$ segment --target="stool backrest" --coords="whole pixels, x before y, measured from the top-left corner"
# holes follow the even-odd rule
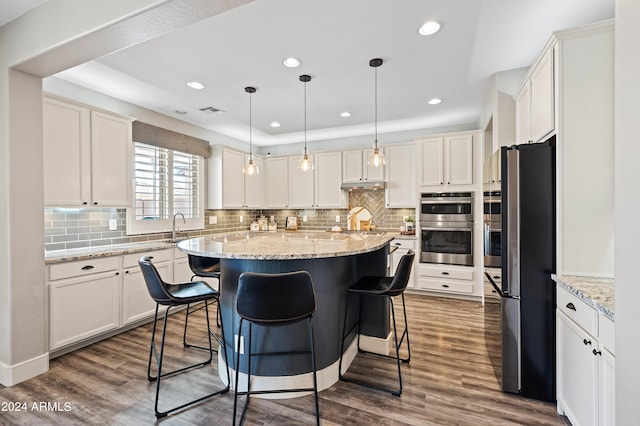
[[[166,284],[160,276],[157,270],[151,261],[150,256],[143,256],[139,259],[138,263],[141,269],[147,289],[152,299],[158,303],[165,304],[170,303],[172,299],[168,292],[166,290]]]
[[[258,324],[262,323],[271,325],[293,323],[310,316],[316,311],[316,303],[312,280],[307,270],[287,273],[269,274],[245,272],[240,275],[238,284],[236,309],[239,315],[248,320]]]
[[[413,250],[409,250],[406,254],[402,256],[400,260],[393,279],[389,286],[389,292],[391,296],[397,295],[403,292],[406,288],[408,284],[409,278],[412,271],[412,267],[414,260],[415,254]]]
[[[195,274],[202,274],[219,273],[220,269],[220,259],[193,255],[188,255],[189,266],[191,270]]]

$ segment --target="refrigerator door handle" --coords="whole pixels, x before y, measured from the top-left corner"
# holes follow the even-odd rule
[[[507,224],[507,229],[502,231],[507,232],[506,263],[506,279],[503,285],[506,294],[513,296],[520,296],[520,225],[519,221],[520,215],[520,207],[519,162],[519,151],[515,149],[506,150],[507,160],[507,192],[506,196]]]

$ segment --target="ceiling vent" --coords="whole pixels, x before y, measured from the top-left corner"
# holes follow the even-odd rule
[[[201,111],[207,114],[211,114],[222,113],[223,111],[219,109],[212,106],[207,106],[209,107],[205,107],[198,109]]]

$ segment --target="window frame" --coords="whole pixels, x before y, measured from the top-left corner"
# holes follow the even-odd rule
[[[173,217],[172,213],[174,208],[174,171],[173,162],[174,152],[178,152],[183,155],[192,155],[198,158],[198,206],[197,217],[183,219],[179,216],[176,217],[176,231],[181,231],[179,232],[204,229],[205,202],[206,159],[200,156],[179,151],[160,147],[141,142],[133,142],[132,157],[131,163],[133,168],[131,181],[133,198],[132,205],[126,209],[126,235],[138,235],[167,232],[171,232],[173,228]],[[136,179],[135,170],[136,166],[135,153],[135,149],[136,143],[158,149],[166,149],[168,152],[168,186],[169,190],[168,199],[168,205],[169,217],[165,219],[145,220],[136,220]]]

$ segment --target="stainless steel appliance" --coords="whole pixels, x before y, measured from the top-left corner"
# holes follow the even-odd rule
[[[483,210],[484,261],[484,265],[488,267],[500,267],[501,263],[501,216],[500,212],[501,204],[500,191],[484,191]]]
[[[473,197],[471,192],[464,193],[423,193],[421,197],[420,232],[420,242],[421,246],[420,261],[424,263],[455,264],[473,266]]]
[[[551,274],[555,272],[555,138],[546,142],[501,148],[502,181],[501,186],[501,215],[502,223],[501,246],[501,281],[487,275],[493,289],[485,291],[485,329],[487,345],[498,378],[504,391],[523,395],[532,398],[547,401],[555,401],[555,284],[551,279]],[[500,314],[496,322],[497,302],[500,306]],[[499,329],[499,347],[495,344]]]

